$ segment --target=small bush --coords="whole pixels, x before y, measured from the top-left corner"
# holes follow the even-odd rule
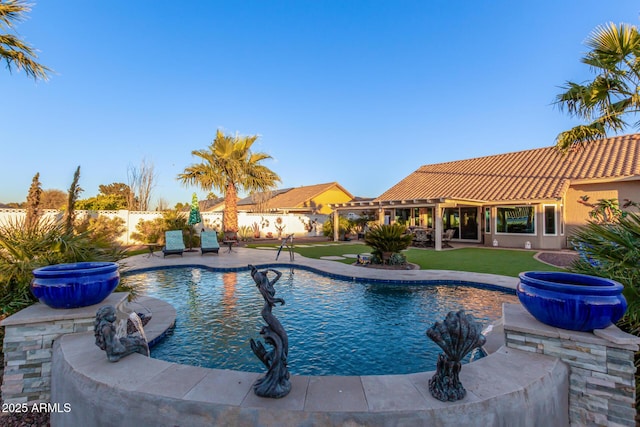
[[[400,224],[393,224],[391,225],[374,225],[365,235],[365,243],[374,249],[372,253],[378,258],[390,263],[392,255],[408,248],[412,241],[412,236],[406,233],[406,227]]]

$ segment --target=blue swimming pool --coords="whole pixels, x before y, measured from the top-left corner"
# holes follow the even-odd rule
[[[517,303],[515,293],[472,286],[449,284],[398,284],[370,283],[339,280],[301,269],[292,270],[279,267],[284,276],[275,284],[276,296],[285,300],[287,304],[273,308],[273,312],[283,325],[289,337],[289,371],[296,375],[367,375],[400,374],[434,370],[440,349],[425,334],[436,321],[442,321],[449,311],[464,309],[485,326],[500,317],[502,302]],[[173,305],[177,311],[175,332],[152,348],[152,357],[172,362],[204,367],[259,372],[264,372],[264,367],[250,349],[249,339],[261,340],[259,333],[264,322],[260,314],[264,302],[248,271],[218,272],[200,268],[184,267],[150,271],[127,275],[127,282],[137,287],[140,294],[156,297]]]

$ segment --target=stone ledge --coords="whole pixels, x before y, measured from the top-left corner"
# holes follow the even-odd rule
[[[99,308],[105,305],[112,305],[116,307],[123,303],[127,299],[128,293],[120,292],[110,294],[105,300],[98,304],[72,309],[53,309],[42,303],[36,303],[1,321],[0,326],[5,326],[26,325],[45,322],[52,322],[66,320],[89,318],[95,318],[96,313]]]
[[[340,425],[352,423],[374,426],[404,424],[411,425],[508,425],[533,426],[548,422],[555,426],[568,426],[568,366],[556,358],[524,352],[503,347],[491,355],[463,367],[460,378],[468,393],[466,398],[457,402],[441,402],[433,398],[428,391],[428,382],[434,372],[387,376],[320,377],[292,376],[292,393],[281,399],[265,399],[253,395],[252,384],[260,374],[255,373],[203,368],[179,365],[134,354],[114,363],[108,362],[104,353],[95,346],[91,333],[66,335],[55,343],[52,371],[52,402],[71,403],[72,412],[52,414],[51,426],[80,425],[89,420],[94,426],[183,425],[195,426],[216,425]]]
[[[625,333],[615,326],[611,326],[605,329],[597,330],[590,332],[572,331],[558,328],[541,323],[536,319],[520,304],[503,304],[503,323],[505,332],[512,331],[526,334],[558,339],[568,341],[572,341],[624,349],[626,350],[637,351],[640,345],[640,337],[633,336]]]

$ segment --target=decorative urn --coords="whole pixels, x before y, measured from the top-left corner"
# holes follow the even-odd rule
[[[624,285],[609,279],[586,275],[566,272],[545,272],[531,271],[520,273],[516,293],[521,303],[530,314],[542,323],[559,328],[578,331],[589,331],[606,328],[621,319],[627,309],[627,303],[622,293]]]
[[[41,302],[53,308],[62,309],[76,308],[98,304],[108,297],[118,285],[120,276],[117,264],[112,262],[79,262],[77,263],[57,264],[43,267],[33,270],[33,278],[30,285],[31,292]]]

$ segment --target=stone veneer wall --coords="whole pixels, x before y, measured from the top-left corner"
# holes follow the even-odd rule
[[[634,353],[638,351],[640,338],[623,332],[615,326],[589,333],[564,330],[542,324],[529,315],[522,306],[505,304],[503,308],[504,322],[504,331],[507,347],[557,357],[570,366],[569,387],[569,419],[572,426],[636,426]]]
[[[0,323],[5,329],[5,335],[3,343],[4,361],[3,383],[1,389],[3,403],[26,403],[49,402],[51,391],[51,372],[52,350],[54,340],[65,334],[92,331],[94,326],[95,314],[98,308],[104,305],[110,305],[119,306],[127,297],[127,293],[114,293],[101,303],[97,305],[81,308],[55,311],[40,303],[35,304],[5,319]]]

